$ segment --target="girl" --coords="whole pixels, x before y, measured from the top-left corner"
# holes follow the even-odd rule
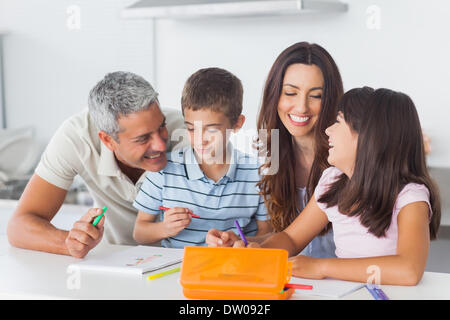
[[[279,142],[270,141],[270,133],[266,144],[264,138],[259,140],[261,154],[268,157],[261,169],[273,168],[277,170],[264,176],[258,185],[264,197],[272,228],[276,233],[284,230],[301,212],[312,195],[322,173],[327,167],[328,145],[325,129],[333,123],[336,114],[337,102],[344,92],[340,73],[333,59],[325,49],[318,45],[305,42],[300,42],[289,47],[280,54],[272,66],[266,81],[257,127],[268,131],[279,130]],[[335,257],[335,249],[332,232],[328,226],[305,247],[303,254],[315,257]],[[231,231],[223,232],[212,228],[207,236],[206,242],[211,246],[231,246],[239,237]],[[279,149],[278,163],[273,163],[270,157],[275,158]],[[252,238],[248,240],[262,242],[262,238]]]
[[[374,90],[367,87],[351,90],[344,95],[340,103],[336,123],[325,130],[330,140],[328,161],[332,166],[324,171],[315,190],[314,195],[298,218],[283,231],[272,236],[262,243],[261,247],[274,247],[287,249],[294,263],[293,276],[318,279],[327,277],[360,282],[367,282],[369,270],[378,270],[381,284],[402,285],[416,285],[422,277],[426,264],[430,239],[435,239],[439,228],[441,211],[438,192],[426,169],[423,139],[418,115],[412,100],[405,94],[385,89]],[[337,258],[313,258],[300,255],[296,256],[330,221],[333,226]],[[243,246],[240,240],[234,246]],[[260,245],[252,243],[252,247]]]

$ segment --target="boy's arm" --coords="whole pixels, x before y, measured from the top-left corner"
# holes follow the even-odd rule
[[[136,241],[141,244],[150,244],[176,235],[190,224],[192,211],[185,208],[174,207],[165,212],[163,221],[156,222],[157,215],[139,211],[137,217],[134,229],[133,236]]]
[[[167,237],[162,227],[160,222],[157,221],[158,215],[162,212],[159,208],[162,204],[162,194],[164,182],[164,177],[162,172],[147,172],[146,177],[138,193],[133,205],[138,211],[133,232],[133,238],[140,244],[150,244],[161,240]]]
[[[188,209],[184,208],[175,207],[163,212],[163,217],[162,221],[157,221],[157,217],[162,212],[159,208],[162,204],[163,195],[164,175],[162,172],[148,172],[134,203],[133,206],[139,210],[135,224],[133,236],[136,241],[141,244],[150,244],[176,235],[188,225],[191,221],[191,217],[192,211]]]
[[[142,211],[138,211],[137,219],[136,220],[134,229],[133,234],[134,239],[140,244],[147,244],[156,242],[161,240],[167,237],[165,233],[163,233],[164,229],[160,226],[162,222],[156,222],[157,215],[147,213]]]

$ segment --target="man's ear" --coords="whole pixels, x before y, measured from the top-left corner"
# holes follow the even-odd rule
[[[99,130],[98,135],[100,139],[106,147],[112,151],[114,151],[116,148],[117,142],[109,135],[105,132],[104,131],[100,131]]]
[[[236,133],[240,130],[245,122],[245,120],[246,120],[244,115],[242,113],[238,118],[234,126],[233,127],[233,132]]]

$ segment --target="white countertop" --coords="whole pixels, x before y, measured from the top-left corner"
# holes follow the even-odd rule
[[[9,246],[5,232],[7,219],[15,206],[15,202],[0,202],[0,299],[161,299],[165,300],[184,299],[181,286],[179,282],[179,273],[172,274],[150,281],[145,278],[151,273],[138,276],[84,271],[80,274],[67,269],[69,265],[80,260],[72,257],[16,248]],[[425,272],[421,282],[416,286],[411,287],[399,286],[381,286],[390,299],[450,299],[450,274],[442,273]],[[67,226],[69,228],[77,218],[86,212],[85,207],[64,205],[61,213],[55,217],[53,222],[59,227]],[[111,245],[104,240],[88,254],[92,256],[126,248],[126,246]],[[343,299],[374,300],[364,287],[342,298]],[[325,299],[321,297],[295,294],[295,299],[310,300]]]

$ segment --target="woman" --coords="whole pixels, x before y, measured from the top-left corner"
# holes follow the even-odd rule
[[[260,152],[268,159],[259,170],[278,168],[274,174],[264,174],[258,185],[265,200],[272,227],[275,232],[282,231],[299,215],[312,195],[322,173],[329,165],[327,161],[328,151],[328,140],[324,130],[334,122],[338,101],[343,94],[343,85],[339,71],[333,59],[327,51],[319,45],[300,42],[289,47],[280,54],[272,66],[265,84],[263,98],[257,125],[258,130],[267,130],[267,138],[259,137]],[[303,250],[302,254],[314,257],[335,257],[332,231],[329,226]],[[238,238],[232,231],[224,232],[213,229],[208,232],[206,242],[212,246],[231,246]],[[271,141],[271,130],[279,130],[279,141]],[[272,155],[272,149],[279,150],[279,156]],[[264,240],[250,237],[249,241],[260,241]],[[279,162],[273,164],[271,156]]]

